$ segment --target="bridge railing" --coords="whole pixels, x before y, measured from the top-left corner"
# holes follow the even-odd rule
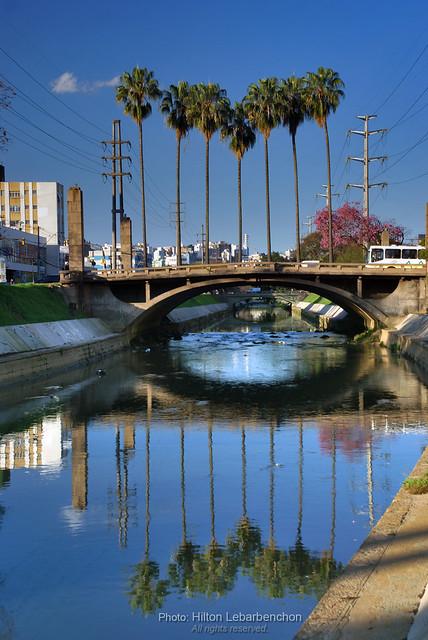
[[[198,264],[178,266],[133,268],[128,270],[120,269],[105,269],[101,270],[85,268],[84,275],[85,279],[120,279],[136,277],[184,277],[182,278],[198,275],[217,274],[243,274],[247,275],[252,272],[263,273],[309,273],[323,274],[340,273],[348,273],[352,275],[362,274],[373,275],[379,273],[390,275],[395,275],[397,270],[407,273],[411,271],[416,275],[424,275],[426,271],[426,266],[413,264],[408,265],[400,264],[333,263],[308,261],[308,263],[272,262],[252,263],[248,262],[238,263],[222,263]],[[74,279],[75,273],[63,271],[60,278],[64,282]]]

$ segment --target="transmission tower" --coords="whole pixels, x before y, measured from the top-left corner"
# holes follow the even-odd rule
[[[326,199],[326,208],[329,209],[329,198],[327,185],[323,184],[322,186],[325,190],[325,193],[318,193],[317,192],[316,197],[322,197]],[[332,198],[340,196],[340,194],[338,193],[332,193],[331,196]],[[332,188],[335,185],[331,185]]]
[[[130,141],[122,141],[121,136],[121,124],[120,120],[113,120],[112,127],[112,140],[102,141],[105,149],[107,145],[111,145],[111,156],[102,156],[102,159],[105,163],[111,160],[111,171],[102,174],[105,179],[112,177],[112,252],[111,257],[112,269],[116,269],[117,235],[117,214],[119,214],[119,219],[121,223],[124,218],[123,179],[126,175],[131,181],[132,177],[131,172],[123,172],[123,159],[131,163],[131,157],[122,155],[122,145],[126,145],[130,148]]]
[[[365,217],[369,217],[370,213],[369,208],[369,194],[370,188],[377,187],[383,188],[388,185],[386,182],[374,183],[370,183],[369,178],[369,168],[370,162],[386,160],[387,156],[369,156],[369,139],[371,135],[379,134],[383,134],[388,130],[386,129],[369,130],[369,121],[377,117],[376,115],[363,115],[359,116],[355,116],[359,119],[364,121],[364,130],[350,130],[349,133],[364,136],[364,150],[363,157],[348,157],[348,160],[356,161],[363,163],[363,184],[348,184],[347,188],[351,187],[356,188],[363,189],[363,213]]]

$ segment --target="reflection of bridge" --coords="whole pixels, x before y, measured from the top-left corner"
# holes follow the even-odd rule
[[[349,311],[361,315],[367,327],[393,326],[396,321],[409,313],[425,312],[426,302],[426,271],[424,267],[406,265],[394,266],[389,265],[333,264],[323,263],[313,266],[289,263],[229,264],[196,265],[180,267],[96,272],[63,272],[61,280],[63,284],[79,285],[80,301],[86,311],[96,314],[117,314],[122,302],[132,305],[132,311],[122,308],[122,315],[126,317],[126,323],[131,324],[133,335],[142,329],[156,324],[175,307],[198,294],[211,290],[248,285],[253,286],[285,287],[310,291],[322,295]]]

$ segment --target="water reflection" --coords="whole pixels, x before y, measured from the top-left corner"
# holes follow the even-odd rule
[[[17,612],[16,625],[22,629],[26,618],[46,638],[58,637],[44,629],[42,594],[33,609],[24,601],[16,603],[17,584],[30,584],[32,593],[49,594],[66,639],[77,637],[76,621],[68,628],[69,613],[65,605],[73,580],[79,585],[79,610],[102,636],[101,618],[113,633],[125,630],[127,637],[159,634],[154,612],[192,606],[218,612],[221,606],[236,607],[238,595],[253,609],[274,611],[287,597],[297,611],[308,612],[355,550],[391,499],[406,472],[412,467],[426,438],[425,419],[428,402],[426,389],[412,372],[412,367],[377,349],[354,348],[332,337],[248,333],[223,339],[218,332],[204,336],[190,336],[168,347],[125,355],[108,361],[107,375],[99,379],[90,368],[81,381],[78,372],[69,372],[49,383],[35,384],[21,392],[26,398],[1,404],[0,475],[0,543],[11,549],[0,590],[8,610]],[[15,533],[24,531],[34,503],[42,510],[32,522],[31,562],[14,559]],[[66,564],[66,581],[56,590],[58,558]],[[283,628],[272,632],[274,638],[288,637]],[[220,341],[225,345],[222,359],[217,355]],[[40,589],[39,576],[52,590]],[[131,609],[144,615],[130,616]],[[164,636],[174,638],[173,629]],[[119,610],[120,624],[114,621]]]

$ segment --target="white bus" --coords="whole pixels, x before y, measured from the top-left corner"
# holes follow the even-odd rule
[[[425,247],[418,245],[389,245],[384,246],[380,245],[375,245],[369,247],[367,264],[406,265],[425,265],[426,261],[422,256],[425,249]]]

